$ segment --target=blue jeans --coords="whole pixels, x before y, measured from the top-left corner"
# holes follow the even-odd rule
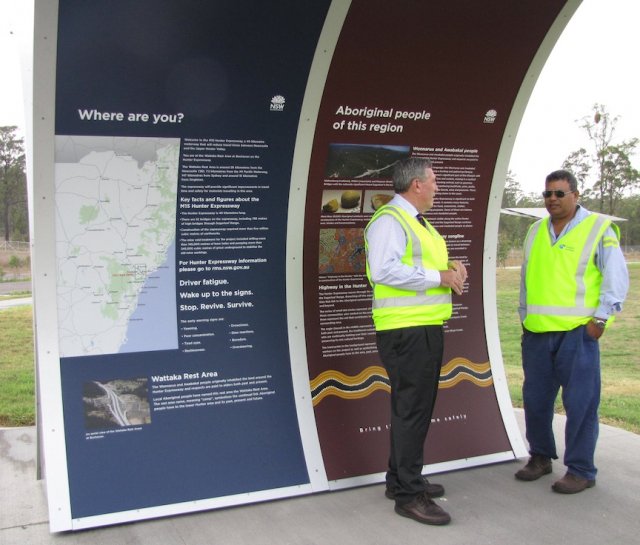
[[[562,387],[562,399],[566,414],[564,462],[570,473],[591,480],[595,479],[597,470],[594,464],[594,453],[598,435],[598,411],[601,388],[599,342],[588,335],[584,325],[573,330],[564,332],[534,333],[525,330],[522,339],[522,358],[524,374],[523,397],[525,412],[526,434],[531,454],[537,454],[556,459],[557,455],[552,426],[554,403],[560,387]]]

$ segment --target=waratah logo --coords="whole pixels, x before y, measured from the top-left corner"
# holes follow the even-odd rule
[[[488,111],[487,111],[484,117],[484,123],[494,123],[497,116],[498,115],[496,110],[492,109]]]
[[[285,103],[286,101],[284,97],[280,95],[275,95],[271,100],[270,110],[273,111],[283,111],[284,109]]]

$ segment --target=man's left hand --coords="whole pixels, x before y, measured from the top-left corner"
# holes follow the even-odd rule
[[[604,331],[604,329],[597,326],[593,321],[589,321],[586,325],[586,328],[588,335],[597,340],[601,337]]]

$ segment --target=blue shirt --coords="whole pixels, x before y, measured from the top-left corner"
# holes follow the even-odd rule
[[[618,238],[610,226],[599,242],[594,257],[596,266],[603,276],[600,292],[599,305],[595,312],[594,316],[598,318],[607,319],[616,312],[620,312],[629,287],[629,278],[626,263],[620,246],[603,245],[603,239],[607,237]],[[553,245],[584,219],[592,213],[582,206],[578,205],[576,213],[563,229],[560,234],[556,237],[552,222],[548,222],[550,236]],[[522,265],[521,272],[519,307],[520,322],[524,322],[526,315],[526,294],[525,276],[527,263],[526,258]]]
[[[397,220],[389,214],[384,214],[375,220],[366,230],[366,236],[368,249],[367,258],[371,278],[374,283],[419,292],[432,288],[440,286],[441,280],[439,271],[406,265],[401,261],[406,249],[407,242],[405,231]],[[418,214],[418,210],[404,198],[399,193],[387,204],[401,208],[414,217]]]

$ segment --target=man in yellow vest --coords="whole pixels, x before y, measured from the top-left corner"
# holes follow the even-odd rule
[[[422,215],[432,207],[438,184],[429,159],[410,158],[398,162],[393,173],[395,196],[389,203],[377,210],[365,230],[368,277],[373,289],[373,314],[378,350],[391,384],[391,413],[390,452],[385,497],[395,500],[395,510],[398,514],[426,524],[444,525],[450,521],[450,517],[432,498],[444,495],[444,487],[430,483],[422,475],[424,445],[436,397],[443,354],[443,322],[452,315],[451,291],[461,295],[467,276],[466,267],[458,261],[449,261],[445,241]]]
[[[566,494],[578,493],[595,485],[597,469],[594,464],[594,454],[598,433],[598,410],[600,398],[600,361],[598,340],[613,320],[613,315],[620,311],[628,290],[628,271],[619,244],[619,229],[604,216],[590,212],[578,204],[577,182],[573,174],[565,170],[557,170],[548,175],[543,196],[550,216],[533,224],[526,236],[522,269],[519,312],[523,327],[522,356],[524,374],[523,395],[527,437],[531,456],[527,464],[514,475],[521,481],[532,481],[552,472],[552,459],[558,459],[552,428],[554,403],[560,388],[566,415],[564,464],[567,468],[566,474],[551,486],[555,492]]]

